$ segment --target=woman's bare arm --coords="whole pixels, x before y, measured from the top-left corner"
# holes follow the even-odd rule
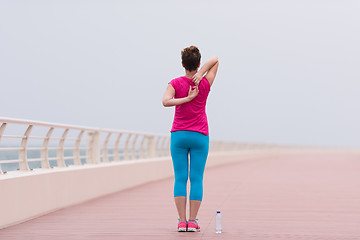
[[[167,88],[164,94],[162,102],[163,104],[163,106],[168,107],[179,105],[190,101],[198,95],[199,90],[197,86],[192,89],[191,85],[187,97],[174,99],[175,94],[175,90],[171,84],[168,84]]]
[[[206,73],[205,77],[209,82],[211,87],[212,83],[213,84],[215,77],[216,76],[219,63],[218,58],[215,56],[206,61],[206,62],[200,69],[193,77],[193,80],[196,85],[198,85],[202,79],[205,73]]]

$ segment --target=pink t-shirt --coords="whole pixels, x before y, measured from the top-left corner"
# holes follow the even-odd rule
[[[210,85],[207,79],[204,77],[199,85],[199,93],[194,99],[189,102],[185,103],[175,106],[175,114],[171,132],[183,130],[200,132],[205,135],[209,135],[207,117],[205,109],[207,98],[210,91]],[[192,80],[184,76],[176,78],[169,82],[175,89],[175,94],[174,98],[182,98],[188,96],[189,86],[195,87],[195,85]]]

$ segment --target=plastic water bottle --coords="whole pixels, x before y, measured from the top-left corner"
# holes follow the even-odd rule
[[[217,213],[215,219],[215,229],[216,233],[222,233],[222,217],[220,211],[217,211]]]

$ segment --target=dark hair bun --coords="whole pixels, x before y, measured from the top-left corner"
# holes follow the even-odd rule
[[[194,54],[196,54],[200,53],[199,49],[195,46],[191,46],[187,48],[186,47],[183,51],[183,54],[189,55]]]

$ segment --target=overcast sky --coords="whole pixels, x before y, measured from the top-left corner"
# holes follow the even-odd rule
[[[202,54],[202,62],[215,54],[220,60],[219,70],[209,96],[207,110],[211,138],[244,142],[313,145],[348,146],[360,146],[360,0],[334,1],[330,0],[272,1],[267,0],[227,1],[184,0],[178,1],[134,1],[104,0],[34,1],[0,0],[0,116],[106,128],[121,129],[168,134],[173,120],[174,108],[164,108],[161,103],[162,96],[169,81],[184,74],[180,54],[183,48],[192,45],[198,46]]]

